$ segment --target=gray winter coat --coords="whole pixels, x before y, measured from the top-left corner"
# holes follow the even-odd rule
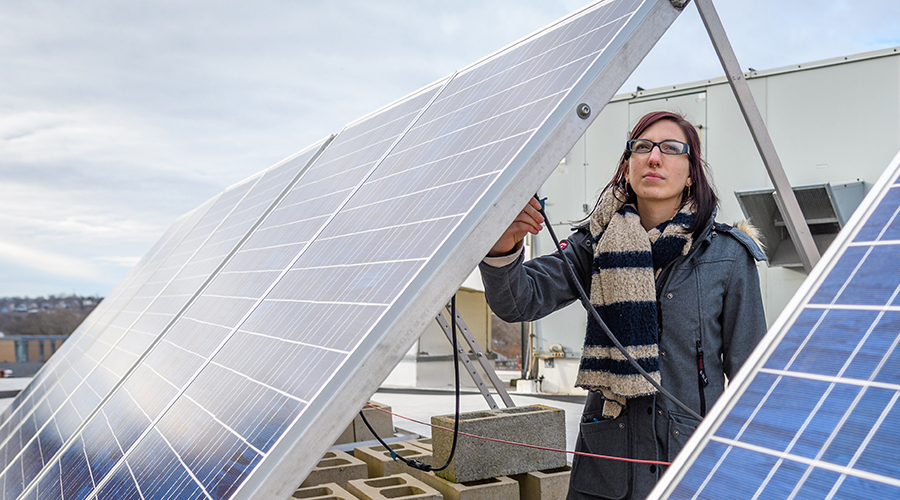
[[[717,400],[724,390],[725,377],[732,378],[765,333],[766,327],[755,260],[763,260],[765,256],[757,244],[741,230],[710,220],[686,256],[678,257],[660,273],[656,285],[661,314],[659,341],[660,374],[663,387],[696,412],[702,414]],[[661,394],[629,399],[625,413],[616,418],[605,420],[601,417],[603,400],[599,393],[590,392],[585,406],[576,450],[596,454],[671,462],[699,424]],[[480,269],[489,305],[498,316],[508,322],[533,321],[575,301],[577,292],[568,285],[563,264],[558,255],[548,255],[524,263],[521,256],[514,263],[499,268],[482,263]],[[661,466],[574,456],[568,499],[643,499],[648,495],[665,468]],[[586,292],[590,287],[592,258],[590,232],[580,227],[569,239],[562,253],[573,265]],[[708,386],[701,387],[697,348],[702,348]]]

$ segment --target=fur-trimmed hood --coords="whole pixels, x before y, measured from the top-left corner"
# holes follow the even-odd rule
[[[744,245],[757,261],[761,261],[768,260],[764,252],[765,246],[761,240],[761,232],[747,220],[742,220],[737,222],[733,226],[723,223],[715,223],[713,227],[714,231],[729,234],[735,238]]]
[[[765,244],[761,240],[761,234],[758,228],[753,225],[749,219],[744,219],[734,223],[733,227],[742,231],[750,237],[761,249],[765,250]]]

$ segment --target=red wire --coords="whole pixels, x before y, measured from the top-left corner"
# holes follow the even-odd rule
[[[474,435],[460,431],[457,433],[466,436],[500,443],[513,445],[554,452],[597,458],[637,463],[646,464],[671,465],[671,462],[634,459],[629,458],[609,456],[573,451],[561,450],[514,442]],[[394,413],[367,403],[366,406],[418,424],[449,431],[449,429],[420,421]]]

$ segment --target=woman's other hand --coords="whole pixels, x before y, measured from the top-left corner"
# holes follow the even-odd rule
[[[543,228],[544,217],[540,214],[541,204],[536,198],[532,198],[529,202],[518,215],[511,225],[508,227],[489,252],[488,256],[493,257],[507,255],[511,253],[519,247],[526,234],[538,234]]]

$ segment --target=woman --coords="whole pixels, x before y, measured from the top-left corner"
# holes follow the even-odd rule
[[[562,254],[573,266],[595,309],[627,350],[656,381],[697,414],[703,415],[723,391],[726,378],[732,378],[766,331],[755,260],[765,258],[758,245],[746,232],[714,221],[718,199],[706,177],[697,130],[679,114],[657,111],[641,118],[633,130],[615,173],[588,219],[564,242]],[[576,385],[589,390],[576,447],[577,451],[644,460],[671,462],[699,423],[650,384],[619,353],[590,314]],[[511,322],[536,320],[576,300],[578,296],[566,277],[565,264],[558,254],[523,262],[521,247],[526,233],[538,234],[544,221],[538,200],[532,200],[498,240],[480,267],[489,305],[500,318]],[[663,466],[574,456],[568,499],[641,499],[646,497],[664,470]]]

